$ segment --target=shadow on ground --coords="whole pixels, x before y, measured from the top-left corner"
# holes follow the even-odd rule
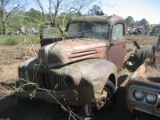
[[[5,98],[0,100],[0,119],[5,120],[5,119],[14,120],[55,120],[68,120],[69,116],[68,113],[63,111],[59,109],[59,105],[57,108],[57,105],[37,100],[33,100],[21,99],[17,98],[15,95],[11,95],[6,97]],[[91,120],[129,120],[132,118],[131,113],[128,112],[125,102],[125,89],[124,87],[120,87],[117,91],[116,96],[116,101],[114,104],[112,103],[107,104],[104,108],[94,114],[96,115],[92,117]]]
[[[1,109],[0,114],[0,119],[9,120],[42,120],[66,120],[67,116],[68,117],[66,112],[57,110],[57,106],[55,104],[47,103],[42,101],[36,100],[19,99],[18,100],[16,96],[12,95],[12,96],[7,97],[4,99],[0,101],[0,109],[2,106],[3,110],[3,112]],[[8,103],[6,102],[9,101],[10,101],[10,105],[8,107],[3,105]]]
[[[0,96],[3,99],[0,99],[0,120],[45,120],[69,120],[69,116],[68,112],[66,112],[62,111],[58,105],[38,100],[33,100],[18,98],[13,94],[3,98]],[[125,86],[120,86],[121,83],[127,82],[127,75],[121,75],[123,76],[119,77],[119,86],[115,95],[115,102],[113,103],[108,103],[100,110],[95,112],[93,117],[90,118],[90,120],[133,120],[133,115],[127,110],[126,99],[126,91]],[[9,84],[1,83],[0,85],[5,87],[6,88],[10,89],[12,86]],[[145,119],[148,120],[150,119]]]

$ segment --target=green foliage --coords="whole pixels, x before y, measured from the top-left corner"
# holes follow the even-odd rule
[[[40,27],[43,23],[47,22],[44,18],[42,12],[38,11],[33,8],[32,8],[27,12],[26,12],[19,10],[16,11],[17,14],[13,15],[8,19],[7,24],[7,29],[8,33],[15,31],[14,32],[18,31],[20,27],[23,27],[26,32],[28,29],[31,30],[31,28],[35,28],[36,30],[40,31]],[[58,24],[59,24],[61,28],[66,28],[66,26],[72,15],[73,16],[78,16],[82,14],[80,13],[65,13],[65,12],[60,15],[58,15],[56,20]],[[48,19],[48,23],[49,21],[49,14],[47,13],[45,14],[47,19]],[[0,29],[0,34],[0,35],[2,34],[2,30]],[[0,28],[1,28],[2,24],[1,26],[1,20],[0,22]],[[36,36],[36,40],[37,42],[37,38]]]
[[[160,28],[153,28],[150,34],[152,36],[157,36],[157,38],[160,34]]]
[[[135,21],[135,24],[138,25],[148,25],[149,24],[147,20],[144,18],[138,21]]]
[[[127,26],[132,26],[134,24],[134,20],[132,16],[129,16],[125,19]]]
[[[0,44],[3,45],[15,45],[19,43],[20,43],[20,41],[24,38],[17,36],[13,35],[9,35],[7,36],[1,36],[2,40],[1,38]]]
[[[29,17],[26,17],[26,20],[29,24],[29,26],[34,26],[38,27],[45,21],[43,16],[41,12],[38,11],[33,8],[31,8],[28,12],[27,11],[25,15]]]
[[[19,26],[23,26],[25,23],[26,25],[25,18],[21,16],[25,16],[25,13],[22,11],[17,11],[18,15],[12,16],[8,19],[7,23],[8,25],[7,30],[8,28],[8,32],[15,31],[17,31],[19,27]]]
[[[148,22],[144,17],[141,21],[140,19],[140,23],[145,25],[149,23]]]
[[[93,5],[91,9],[89,9],[88,14],[91,15],[104,15],[103,11],[102,11],[100,6],[96,5]]]
[[[29,40],[29,36],[27,36],[21,35],[23,36],[15,35],[9,35],[5,36],[1,35],[0,38],[0,45],[15,45],[19,43],[29,44],[30,43]],[[39,43],[40,42],[39,35],[32,35],[31,37],[32,43]]]
[[[68,23],[71,18],[72,17],[76,14],[73,15],[68,13],[63,12],[65,13],[62,13],[59,17],[58,15],[57,22],[62,28],[66,28],[67,23]]]
[[[39,35],[35,35],[31,36],[31,39],[33,43],[39,43],[40,42],[40,38]]]
[[[29,95],[30,95],[30,99],[33,99],[35,97],[36,93],[36,89],[32,91]]]
[[[153,30],[153,26],[151,25],[149,25],[148,28],[150,32]]]
[[[144,18],[140,20],[134,21],[133,17],[131,16],[129,16],[125,19],[127,26],[141,25],[145,25],[149,24],[147,20]]]

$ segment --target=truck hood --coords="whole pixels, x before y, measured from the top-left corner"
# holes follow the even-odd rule
[[[82,60],[86,59],[97,58],[104,58],[106,54],[107,47],[109,43],[110,42],[104,41],[102,41],[94,39],[86,39],[82,38],[84,39],[65,40],[53,43],[43,47],[39,50],[38,55],[38,59],[39,61],[44,67],[49,68],[55,67],[67,64],[73,62]]]

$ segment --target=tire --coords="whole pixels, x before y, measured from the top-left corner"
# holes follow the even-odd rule
[[[80,116],[85,117],[83,118],[87,117],[91,117],[93,115],[91,111],[93,111],[90,109],[92,109],[90,104],[86,104],[88,105],[81,106],[79,109],[79,112]]]
[[[108,80],[105,86],[104,85],[104,90],[106,90],[109,95],[109,98],[108,96],[109,100],[111,100],[112,102],[115,92],[116,94],[116,88],[112,81]]]
[[[89,104],[79,107],[79,113],[80,115],[83,119],[86,118],[90,117],[94,115],[93,112],[94,111],[98,110],[99,109],[95,108],[95,106],[90,105],[92,104]],[[108,95],[109,93],[109,100],[112,101],[113,101],[114,95],[116,93],[116,89],[115,86],[112,81],[108,80],[106,84],[105,85],[103,90],[106,91],[107,91]],[[104,99],[107,99],[105,100],[104,100],[105,102],[108,98],[108,97]]]
[[[104,90],[106,90],[109,95],[108,95],[106,99],[113,103],[116,103],[116,97],[115,92],[116,94],[116,88],[112,81],[108,80],[104,88]]]
[[[75,117],[71,116],[70,115],[70,120],[76,120],[74,119],[78,120],[80,119],[83,120],[87,120],[94,115],[92,114],[91,110],[92,112],[91,108],[92,109],[90,104],[85,104],[87,105],[76,107],[74,107],[74,112],[80,117],[74,116]]]
[[[136,66],[140,67],[139,66],[145,61],[145,59],[151,56],[151,51],[149,50],[144,50],[146,49],[142,50],[144,49],[138,49],[135,55],[135,60]]]

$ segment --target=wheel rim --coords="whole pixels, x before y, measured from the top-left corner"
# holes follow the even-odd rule
[[[91,110],[91,106],[87,104],[87,105],[84,106],[85,112],[85,116],[90,117],[88,116],[92,116]]]

